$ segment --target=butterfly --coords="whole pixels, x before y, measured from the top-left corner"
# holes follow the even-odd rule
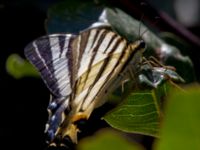
[[[45,131],[48,136],[48,141],[50,145],[65,145],[65,139],[69,139],[73,143],[77,143],[77,133],[79,132],[78,123],[81,120],[87,120],[90,116],[93,110],[105,103],[106,97],[120,85],[122,81],[131,76],[131,75],[139,66],[145,47],[145,42],[140,39],[133,42],[129,42],[121,36],[110,29],[101,27],[103,28],[92,28],[82,31],[78,35],[70,34],[53,34],[41,37],[26,46],[25,51],[25,56],[37,69],[40,73],[42,78],[50,91],[51,95],[52,95],[47,109],[49,113],[49,118],[47,122]],[[128,71],[131,67],[132,71]]]

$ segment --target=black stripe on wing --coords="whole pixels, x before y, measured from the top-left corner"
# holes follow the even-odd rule
[[[71,76],[72,68],[70,64],[71,62],[70,57],[72,54],[72,49],[71,42],[75,37],[74,35],[62,34],[54,34],[52,35],[44,36],[37,39],[28,45],[25,49],[25,55],[30,62],[37,68],[41,75],[45,83],[54,96],[59,97],[64,97],[70,94],[72,89],[72,85]]]
[[[113,33],[115,32],[107,31],[106,29],[105,36],[103,33],[102,36],[103,40],[106,35],[110,38],[107,38],[107,41],[99,40],[97,46],[95,47],[96,49],[96,51],[103,51],[104,55],[108,55],[107,56],[103,61],[103,64],[102,64],[100,69],[99,69],[93,82],[88,89],[88,91],[84,98],[82,105],[83,108],[84,103],[89,95],[92,89],[95,85],[100,79],[102,75],[103,75],[105,70],[107,70],[107,66],[108,67],[110,62],[112,59],[113,55],[118,48],[121,43],[124,46],[121,49],[120,54],[121,52],[119,59],[116,63],[117,64],[112,64],[114,65],[113,68],[110,68],[110,72],[107,76],[109,77],[114,73],[116,68],[117,68],[119,63],[124,55],[125,51],[127,47],[127,44],[125,40],[121,37],[116,34]],[[98,93],[103,90],[101,88],[109,81],[105,80],[103,85],[102,86],[102,87],[99,87],[100,89]],[[100,45],[104,45],[105,46],[101,48],[103,49],[98,49],[102,46]],[[89,71],[88,75],[90,73]],[[94,99],[91,101],[92,102]],[[109,48],[109,52],[108,50]],[[90,67],[92,68],[92,66]],[[92,69],[90,70],[92,71]]]

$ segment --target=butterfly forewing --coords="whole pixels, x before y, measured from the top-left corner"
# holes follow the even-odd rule
[[[82,105],[81,109],[84,110],[88,107],[90,103],[96,99],[94,98],[99,96],[99,95],[102,91],[102,89],[105,90],[105,88],[114,78],[112,77],[116,76],[119,71],[119,66],[123,67],[122,66],[121,61],[123,61],[123,56],[127,57],[127,53],[125,53],[125,51],[128,47],[126,41],[115,33],[108,30],[101,30],[99,31],[94,29],[89,31],[90,35],[94,35],[97,37],[89,37],[92,39],[90,44],[86,45],[86,50],[88,49],[87,53],[84,53],[85,57],[82,57],[81,63],[83,67],[84,65],[88,66],[87,68],[81,67],[80,68],[78,74],[78,83],[76,86],[77,90],[76,91],[76,96],[73,103],[77,105]]]

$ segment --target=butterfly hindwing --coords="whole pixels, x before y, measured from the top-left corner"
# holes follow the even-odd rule
[[[73,85],[74,84],[73,77],[73,70],[72,66],[74,66],[72,58],[77,59],[73,56],[72,47],[72,42],[75,37],[74,35],[66,34],[54,34],[52,35],[44,36],[37,39],[28,45],[25,49],[25,54],[27,58],[37,69],[40,73],[45,83],[51,92],[52,96],[48,107],[49,117],[46,127],[46,131],[50,141],[54,138],[55,133],[60,125],[63,121],[63,113],[69,106],[69,95],[71,94]]]
[[[72,65],[71,63],[72,61],[68,59],[71,58],[72,53],[72,49],[70,44],[71,42],[70,41],[74,39],[74,36],[67,34],[53,34],[55,35],[50,35],[38,38],[27,46],[25,49],[25,54],[27,58],[38,70],[47,86],[54,96],[59,97],[63,97],[68,95],[71,94],[73,84],[72,77]]]

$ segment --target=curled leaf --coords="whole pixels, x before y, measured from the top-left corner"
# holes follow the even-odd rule
[[[6,69],[8,73],[12,76],[17,79],[19,79],[25,76],[31,76],[38,77],[39,75],[38,73],[32,65],[27,61],[22,58],[17,54],[12,54],[7,58],[6,65]]]

